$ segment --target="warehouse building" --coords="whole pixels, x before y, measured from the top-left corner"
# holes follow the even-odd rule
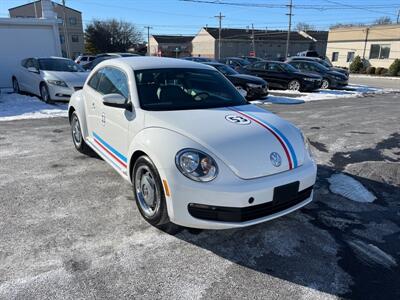
[[[247,56],[253,54],[256,56],[267,59],[283,59],[285,56],[286,47],[287,31],[271,30],[232,29],[223,28],[221,31],[221,58],[232,56]],[[328,31],[310,31],[306,34],[302,34],[298,32],[291,32],[290,37],[289,57],[295,55],[299,52],[310,50],[316,50],[321,56],[325,56],[328,35]],[[218,48],[219,28],[203,27],[196,36],[192,39],[192,56],[203,56],[213,58],[218,57]]]
[[[183,57],[191,55],[192,49],[191,42],[194,36],[170,35],[152,35],[149,42],[150,46],[150,54],[153,56],[176,57],[176,58]]]
[[[330,29],[328,37],[327,56],[335,66],[346,67],[351,63],[355,56],[359,56],[367,60],[371,66],[388,68],[396,58],[400,58],[400,24],[391,24],[387,25],[362,26],[352,27],[345,27]]]

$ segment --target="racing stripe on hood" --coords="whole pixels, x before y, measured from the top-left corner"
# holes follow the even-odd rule
[[[298,166],[296,154],[295,153],[293,147],[289,141],[284,134],[271,124],[247,112],[242,111],[240,110],[236,107],[228,107],[229,109],[238,113],[250,119],[264,128],[274,135],[274,137],[278,140],[282,147],[284,151],[288,161],[289,165],[289,169],[292,169],[297,167]]]

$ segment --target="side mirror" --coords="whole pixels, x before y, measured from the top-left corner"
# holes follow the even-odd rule
[[[108,94],[103,96],[102,98],[103,102],[104,105],[112,107],[121,108],[132,111],[132,105],[129,101],[128,104],[125,97],[121,95],[116,93],[111,93],[113,94]]]
[[[30,72],[35,73],[39,73],[39,70],[34,67],[29,67],[26,69]]]

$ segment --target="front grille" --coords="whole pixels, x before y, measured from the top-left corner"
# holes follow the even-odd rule
[[[236,222],[241,222],[248,221],[268,216],[281,211],[285,210],[298,204],[310,197],[314,186],[312,186],[299,192],[289,199],[281,199],[261,204],[242,208],[232,207],[212,206],[193,203],[188,204],[188,210],[191,216],[199,219],[215,221]]]

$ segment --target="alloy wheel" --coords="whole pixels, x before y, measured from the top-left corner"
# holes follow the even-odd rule
[[[156,215],[160,207],[161,201],[160,192],[156,184],[155,177],[149,167],[145,165],[141,165],[136,171],[135,178],[135,192],[140,206],[142,211],[147,218],[151,218]]]
[[[80,146],[82,141],[82,137],[79,120],[78,119],[76,115],[74,115],[71,122],[72,135],[74,143],[78,147]]]
[[[288,87],[289,90],[298,91],[300,90],[300,82],[296,80],[293,80],[289,82]]]

